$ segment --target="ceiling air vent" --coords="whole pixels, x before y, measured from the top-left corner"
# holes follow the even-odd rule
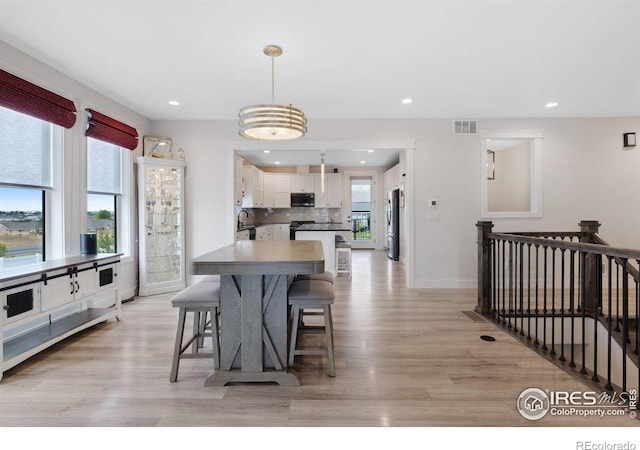
[[[478,128],[476,120],[454,120],[454,135],[472,135],[478,133]]]

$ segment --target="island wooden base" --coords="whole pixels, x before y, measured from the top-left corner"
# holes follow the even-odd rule
[[[205,381],[204,387],[222,387],[229,383],[242,383],[259,382],[261,383],[274,382],[282,386],[297,386],[301,385],[294,371],[272,371],[266,370],[262,372],[244,372],[240,370],[232,370],[228,371],[217,371],[210,375]]]

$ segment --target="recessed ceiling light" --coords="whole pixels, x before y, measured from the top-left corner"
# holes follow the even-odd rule
[[[414,101],[410,98],[406,98],[402,100],[401,103],[406,105],[407,104],[413,103],[411,102]]]
[[[275,164],[278,165],[280,164],[280,161],[275,161]]]
[[[368,153],[372,153],[376,150],[370,149],[366,151],[368,151]]]
[[[270,154],[270,150],[263,150],[263,152],[268,154],[269,152]]]
[[[557,102],[550,102],[545,105],[546,108],[553,108],[559,105],[558,104]]]
[[[171,100],[167,102],[172,106],[176,106],[180,105],[180,102],[175,100]]]
[[[363,160],[359,162],[361,163],[359,164],[364,164],[367,162]]]

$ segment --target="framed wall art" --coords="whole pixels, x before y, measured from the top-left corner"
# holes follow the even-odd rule
[[[143,141],[143,157],[150,157],[171,159],[171,152],[172,142],[171,138],[166,137],[144,136]]]

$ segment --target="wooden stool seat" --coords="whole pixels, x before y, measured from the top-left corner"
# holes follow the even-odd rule
[[[170,382],[176,382],[177,378],[180,360],[190,358],[212,358],[214,362],[214,369],[219,368],[219,346],[218,311],[220,304],[220,283],[213,281],[205,281],[190,286],[182,290],[171,299],[172,306],[180,309],[170,376]],[[187,313],[193,313],[193,333],[185,343],[184,331]],[[205,337],[212,337],[212,352],[208,353],[200,351]],[[192,353],[184,353],[191,345]]]
[[[294,281],[313,280],[319,280],[328,282],[332,284],[334,283],[334,275],[330,272],[324,272],[317,274],[300,274],[296,276]]]
[[[331,306],[334,302],[334,291],[333,284],[327,281],[310,279],[308,280],[298,280],[293,282],[288,292],[288,302],[292,309],[291,322],[291,338],[288,365],[292,366],[296,355],[326,355],[328,359],[330,376],[336,376],[334,357],[333,328],[331,310]],[[324,334],[326,338],[326,348],[297,348],[297,340],[299,332],[311,332]],[[313,326],[305,325],[303,319],[305,309],[321,309],[324,323],[320,326]]]

